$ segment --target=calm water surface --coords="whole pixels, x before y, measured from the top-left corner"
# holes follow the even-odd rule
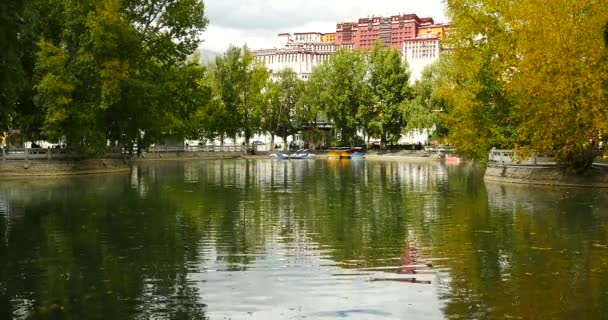
[[[0,181],[0,319],[474,319],[599,319],[608,317],[608,192],[600,190],[540,188],[484,183],[480,174],[467,165],[451,166],[435,162],[309,161],[236,160],[138,165],[128,174],[49,179]]]

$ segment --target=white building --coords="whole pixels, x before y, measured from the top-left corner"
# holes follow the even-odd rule
[[[343,47],[352,49],[352,45],[338,45],[328,42],[322,42],[322,33],[310,32],[312,33],[296,33],[292,35],[288,33],[282,33],[278,35],[275,48],[271,49],[263,49],[254,51],[258,60],[264,62],[267,68],[274,74],[282,70],[289,68],[293,70],[301,80],[307,80],[312,72],[313,68],[328,60],[331,54]]]
[[[403,56],[409,66],[411,73],[410,81],[413,83],[416,81],[421,79],[423,69],[427,66],[433,63],[439,59],[440,50],[440,39],[434,36],[428,37],[420,37],[404,41],[403,46]]]

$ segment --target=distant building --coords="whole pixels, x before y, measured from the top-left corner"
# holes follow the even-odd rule
[[[423,68],[438,59],[441,40],[445,38],[446,32],[449,27],[447,24],[435,24],[433,18],[420,18],[415,14],[405,14],[386,17],[359,18],[357,22],[342,22],[337,24],[335,33],[306,32],[300,33],[279,33],[273,49],[264,49],[255,51],[258,60],[263,61],[272,73],[288,68],[292,68],[301,79],[306,80],[312,72],[313,68],[327,60],[331,54],[341,48],[371,50],[378,40],[386,47],[402,50],[404,58],[410,66],[412,73],[412,82],[419,79]]]
[[[324,34],[312,32],[307,33],[295,33],[292,35],[288,33],[282,33],[277,35],[277,47],[272,49],[263,49],[254,51],[258,60],[264,62],[271,73],[275,74],[279,71],[289,68],[293,70],[301,80],[307,80],[311,73],[314,67],[328,60],[330,55],[342,47],[352,50],[352,45],[337,45],[333,42],[322,42]]]
[[[411,74],[410,80],[412,83],[420,79],[423,71],[425,67],[431,64],[439,59],[439,55],[441,51],[441,39],[434,35],[428,35],[404,41],[402,49],[404,59],[406,60],[410,68]]]
[[[389,47],[401,50],[404,41],[416,38],[422,35],[434,35],[440,39],[445,36],[446,24],[435,24],[433,18],[420,18],[415,14],[407,14],[403,15],[396,15],[389,17],[381,17],[361,18],[356,22],[346,22],[338,23],[336,29],[336,44],[353,44],[355,49],[372,49],[377,41],[380,40],[384,47]]]
[[[321,34],[321,42],[324,43],[335,43],[336,41],[336,34],[335,32],[333,33],[325,33]]]

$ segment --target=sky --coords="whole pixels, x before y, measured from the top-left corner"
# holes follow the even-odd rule
[[[277,33],[288,32],[335,32],[336,23],[343,21],[355,21],[360,17],[415,13],[420,17],[433,17],[436,23],[447,22],[444,11],[444,4],[442,0],[271,0],[205,0],[206,15],[209,20],[209,25],[203,35],[204,41],[200,48],[220,52],[224,52],[230,44],[241,46],[246,44],[252,49],[273,48]]]

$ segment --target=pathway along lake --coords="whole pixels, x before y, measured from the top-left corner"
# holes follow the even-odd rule
[[[450,166],[437,162],[228,160],[137,164],[128,174],[0,181],[0,319],[427,319],[599,319],[608,316],[608,191],[588,189],[563,189],[484,183],[482,175],[468,165]]]

